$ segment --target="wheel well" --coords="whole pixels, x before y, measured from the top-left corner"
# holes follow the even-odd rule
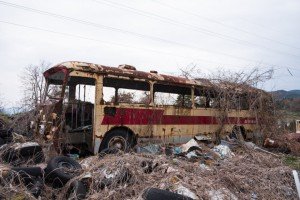
[[[104,141],[107,136],[112,132],[115,130],[121,130],[126,132],[129,133],[129,134],[133,139],[135,145],[137,142],[136,134],[129,128],[124,126],[116,126],[112,128],[106,132],[104,136],[102,141]]]

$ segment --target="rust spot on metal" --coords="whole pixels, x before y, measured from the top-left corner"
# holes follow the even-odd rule
[[[73,62],[67,62],[61,63],[48,70],[44,73],[44,75],[53,74],[51,73],[56,72],[62,69],[62,68],[67,69],[70,71],[76,71],[89,72],[101,74],[108,74],[116,76],[121,76],[131,78],[135,78],[148,80],[161,82],[165,82],[173,84],[196,85],[203,85],[202,81],[194,80],[189,79],[181,77],[159,74],[155,71],[153,70],[149,72],[140,71],[138,70],[134,67],[130,65],[121,65],[118,67],[113,67],[95,64],[90,63],[71,61]]]
[[[158,72],[154,70],[150,70],[150,73],[158,74]]]

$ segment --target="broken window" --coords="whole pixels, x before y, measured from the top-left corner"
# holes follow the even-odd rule
[[[48,87],[47,97],[51,99],[52,98],[60,98],[61,95],[62,85],[56,85],[50,84]]]
[[[114,97],[115,93],[115,88],[111,87],[103,87],[103,102],[101,103],[107,104],[114,103],[114,101],[112,101],[112,97]]]
[[[245,110],[249,110],[250,106],[249,105],[249,101],[247,96],[245,95],[244,95],[240,97],[240,109]]]
[[[209,98],[207,97],[206,96],[205,92],[203,88],[195,88],[194,92],[195,100],[194,98],[194,103],[196,108],[204,108],[209,107]]]
[[[65,114],[66,118],[66,124],[70,129],[74,129],[85,126],[92,125],[93,119],[94,108],[95,100],[95,94],[96,90],[95,85],[95,79],[91,78],[79,77],[71,77],[68,83],[69,87],[68,93],[69,101],[67,105]]]
[[[184,107],[190,108],[192,107],[191,94],[191,88],[187,87],[182,87],[173,85],[161,84],[154,84],[154,103],[157,105],[168,105]]]
[[[104,85],[103,83],[104,89],[103,88],[104,94],[104,98],[105,102],[110,103],[117,104],[121,103],[136,104],[141,104],[148,105],[150,102],[150,85],[148,82],[142,81],[131,80],[123,79],[119,79],[115,78],[105,77],[104,80]]]
[[[197,108],[214,108],[218,107],[218,101],[216,97],[215,92],[209,89],[205,88],[196,87],[194,91],[195,100],[194,100],[196,109]]]
[[[76,86],[76,100],[79,100],[83,102],[89,102],[94,104],[95,102],[95,86],[93,85],[82,85],[80,84]]]

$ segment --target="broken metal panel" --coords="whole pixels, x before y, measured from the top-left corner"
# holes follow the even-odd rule
[[[121,76],[135,78],[143,79],[147,80],[158,81],[166,82],[176,84],[194,85],[198,85],[202,84],[200,81],[192,80],[181,77],[159,74],[155,72],[145,72],[136,70],[134,67],[127,65],[122,65],[119,67],[111,67],[107,66],[81,62],[65,62],[57,65],[50,69],[53,69],[51,70],[47,70],[50,72],[45,72],[45,76],[46,75],[51,72],[56,71],[60,69],[65,67],[66,68],[70,71],[78,71],[95,73],[104,74],[109,74],[117,76]]]
[[[152,71],[148,72],[140,71],[136,70],[136,68],[130,65],[121,65],[118,67],[113,67],[83,62],[72,61],[70,62],[64,62],[57,65],[46,71],[44,74],[46,78],[51,74],[55,73],[58,71],[62,70],[65,72],[67,68],[68,72],[74,72],[69,76],[81,76],[80,72],[87,72],[83,76],[87,77],[87,75],[93,76],[96,73],[121,78],[136,79],[152,81],[163,83],[178,85],[186,85],[198,87],[202,88],[204,87],[208,89],[218,86],[217,87],[228,90],[233,90],[234,92],[243,93],[245,92],[245,87],[241,88],[231,83],[221,83],[217,84],[208,79],[201,78],[193,80],[194,79],[188,79],[183,77],[166,75],[157,73],[157,71]],[[247,88],[247,92],[261,92],[266,94],[265,92],[256,88],[250,86]]]

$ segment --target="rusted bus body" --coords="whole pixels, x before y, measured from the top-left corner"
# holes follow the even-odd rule
[[[221,136],[231,132],[236,125],[241,126],[246,132],[250,132],[258,128],[256,124],[256,118],[252,116],[248,110],[235,109],[229,110],[227,118],[221,123],[219,118],[220,114],[220,109],[197,106],[195,98],[202,95],[201,91],[209,91],[210,87],[207,80],[192,80],[179,77],[163,75],[154,71],[148,72],[137,71],[134,67],[127,65],[122,65],[118,67],[119,68],[80,62],[65,62],[55,66],[44,73],[48,85],[52,84],[61,85],[60,97],[56,100],[55,105],[52,111],[52,115],[59,117],[52,119],[50,131],[44,134],[56,135],[55,138],[68,144],[75,145],[85,143],[91,152],[96,153],[103,147],[102,144],[107,143],[107,138],[114,141],[109,135],[118,135],[117,132],[123,136],[127,134],[136,139],[157,139],[162,142],[171,143],[182,143],[199,134],[210,135],[214,138],[214,134],[220,129],[222,123],[222,127]],[[140,90],[149,92],[148,101],[142,104],[130,103],[118,103],[118,92],[120,88]],[[170,105],[158,105],[155,101],[155,94],[159,92],[174,93],[189,97],[190,101],[188,106]],[[94,104],[77,101],[75,101],[76,92],[75,91],[78,84],[95,86]],[[114,102],[104,102],[104,87],[108,87],[115,88],[115,98]],[[88,123],[84,123],[89,120],[81,120],[81,125],[78,129],[78,118],[77,113],[81,105],[81,116],[91,119]],[[64,95],[68,94],[68,102],[63,106]],[[86,125],[91,125],[89,131],[85,130]],[[126,131],[126,134],[119,131]],[[68,92],[64,90],[68,87]],[[76,120],[73,119],[76,114]]]
[[[182,143],[187,141],[196,135],[207,135],[214,137],[214,133],[216,133],[220,127],[218,120],[218,111],[213,109],[192,109],[176,108],[172,106],[167,106],[163,108],[145,108],[137,107],[119,106],[116,111],[116,115],[112,116],[105,115],[101,117],[101,125],[100,133],[104,133],[117,126],[125,126],[129,128],[140,137],[161,139],[162,142],[171,143]],[[252,131],[256,128],[256,119],[250,116],[246,111],[242,112],[232,112],[229,116],[229,121],[225,122],[222,132],[222,134],[230,133],[235,125],[242,125],[248,133]]]

